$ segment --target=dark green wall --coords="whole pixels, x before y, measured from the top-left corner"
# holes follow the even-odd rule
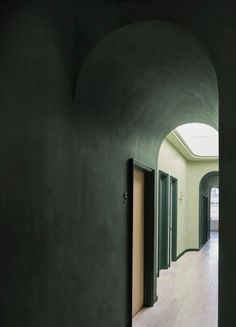
[[[70,218],[75,215],[71,202],[74,195],[73,175],[71,173],[74,164],[71,156],[73,144],[73,130],[69,127],[73,110],[71,65],[74,61],[74,40],[72,23],[64,27],[59,18],[67,13],[58,7],[54,10],[55,18],[50,8],[39,2],[29,4],[25,2],[10,8],[5,7],[1,21],[0,72],[0,104],[1,158],[0,162],[1,180],[0,187],[1,207],[1,312],[0,325],[5,326],[54,326],[67,324],[65,316],[74,311],[74,301],[70,302],[72,295],[75,278],[70,272],[71,258],[73,251],[69,250],[73,230]],[[67,41],[63,36],[67,29]]]
[[[233,301],[228,301],[228,297],[236,287],[233,283],[236,268],[233,259],[234,236],[232,227],[233,207],[228,205],[234,196],[231,186],[235,176],[230,173],[235,164],[234,81],[236,65],[235,46],[232,42],[236,34],[234,20],[229,14],[234,11],[223,8],[223,2],[218,6],[196,4],[189,7],[164,4],[155,1],[147,2],[90,1],[77,3],[67,0],[47,2],[42,0],[12,2],[1,10],[0,80],[1,168],[1,247],[2,251],[1,280],[1,327],[42,327],[107,326],[122,327],[128,325],[127,262],[128,258],[127,209],[122,197],[127,188],[127,160],[133,157],[155,168],[158,148],[166,134],[177,125],[193,121],[208,123],[217,128],[217,88],[214,70],[207,53],[191,35],[195,34],[207,48],[214,60],[220,86],[221,173],[222,213],[227,219],[221,219],[220,300],[220,326],[235,327]],[[183,26],[186,30],[168,23],[153,22],[158,19],[166,20]],[[128,25],[145,19],[152,22]],[[115,29],[127,26],[103,38]]]

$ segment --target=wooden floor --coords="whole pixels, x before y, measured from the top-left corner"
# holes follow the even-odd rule
[[[158,301],[153,308],[143,308],[133,319],[133,327],[217,327],[218,287],[218,233],[215,232],[211,234],[211,240],[198,252],[188,252],[181,257],[178,261],[171,264],[171,268],[161,271],[160,276],[157,280]]]

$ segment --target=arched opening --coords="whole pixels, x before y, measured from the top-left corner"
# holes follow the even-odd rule
[[[201,233],[198,235],[199,229],[202,233],[202,217],[200,220],[198,211],[200,202],[200,215],[204,201],[202,200],[205,195],[203,193],[199,203],[199,184],[206,188],[204,182],[203,174],[209,176],[209,172],[213,170],[218,170],[218,132],[209,126],[203,124],[192,123],[179,126],[166,137],[161,146],[158,159],[159,179],[159,218],[160,216],[159,230],[161,230],[162,221],[169,221],[169,225],[166,229],[165,234],[159,232],[159,239],[161,244],[161,239],[167,240],[165,247],[165,255],[159,252],[159,257],[165,256],[164,264],[160,265],[160,268],[168,268],[170,265],[172,251],[174,255],[172,259],[174,259],[187,249],[200,248],[202,244],[199,245],[198,238],[202,238]],[[161,186],[164,174],[171,182],[168,182],[169,188],[164,189]],[[162,198],[168,198],[166,207],[161,206]],[[204,237],[204,244],[208,238]],[[208,221],[210,218],[210,211],[209,210]],[[159,246],[163,253],[163,247]],[[169,227],[172,232],[169,234]],[[170,253],[167,256],[168,248]],[[177,220],[176,216],[180,217]],[[170,245],[167,244],[170,240]]]
[[[212,188],[219,188],[219,172],[217,171],[212,171],[203,176],[201,182],[200,181],[200,186],[199,193],[200,191],[199,204],[199,246],[200,248],[205,245],[208,240],[210,239],[211,227],[211,214],[213,214],[211,207],[212,208],[211,202],[212,204],[212,199],[211,194]]]
[[[158,303],[150,311],[143,310],[134,318],[134,326],[142,326],[153,320],[174,326],[184,324],[194,318],[194,324],[200,324],[201,320],[217,322],[217,308],[218,278],[217,274],[218,256],[218,237],[213,236],[214,242],[209,244],[199,252],[202,246],[199,241],[206,243],[210,237],[210,196],[212,187],[218,187],[219,183],[218,160],[218,132],[207,125],[192,123],[178,127],[166,136],[160,148],[158,162],[158,223],[157,278]],[[207,310],[208,314],[201,314],[202,310],[193,317],[188,303],[194,301],[196,307],[201,308],[202,298],[206,298],[203,306],[216,309]],[[205,276],[204,288],[201,287],[203,277],[201,274],[202,268],[205,264],[205,257],[210,257],[208,270],[214,270],[210,277]],[[184,312],[183,318],[165,315],[167,310],[171,312],[177,308],[180,312]],[[208,293],[214,294],[213,298],[207,298]],[[192,288],[191,284],[198,288],[198,292]],[[199,198],[199,184],[201,196]],[[193,271],[188,267],[193,266]],[[203,204],[205,209],[202,209]]]
[[[191,311],[188,306],[188,298],[190,302],[195,298],[194,302],[197,307],[201,308],[201,303],[197,303],[199,298],[207,298],[207,291],[215,296],[205,301],[205,306],[215,308],[215,310],[209,310],[207,315],[196,314],[194,324],[203,320],[217,321],[217,308],[216,308],[218,288],[217,268],[218,258],[216,249],[219,242],[212,244],[200,252],[199,239],[202,240],[204,235],[204,245],[210,238],[210,205],[206,211],[201,211],[203,200],[207,196],[210,204],[210,195],[212,188],[219,186],[219,177],[218,166],[218,132],[206,125],[198,124],[187,124],[173,130],[164,140],[160,148],[158,162],[158,243],[157,288],[159,299],[154,308],[150,310],[150,316],[147,315],[147,311],[142,312],[136,317],[134,326],[144,326],[144,321],[152,320],[158,317],[156,321],[162,321],[163,325],[168,324],[175,326],[183,324],[191,318]],[[205,282],[205,288],[201,288],[202,278],[201,273],[202,269],[201,264],[205,265],[205,256],[210,257],[208,270],[214,269],[211,279],[212,283]],[[180,312],[186,312],[182,319],[165,315],[166,310],[171,310],[177,306]],[[191,287],[191,283],[200,287],[197,293]],[[193,266],[192,275],[189,271],[189,265]],[[201,192],[202,197],[199,197],[199,184]],[[190,282],[185,285],[186,279]],[[216,236],[214,241],[219,241]],[[184,285],[181,289],[178,285]]]
[[[112,312],[116,312],[119,306],[119,319],[114,313],[112,323],[122,326],[132,325],[132,231],[126,218],[128,213],[128,222],[134,218],[130,216],[132,203],[132,193],[127,176],[127,160],[132,158],[157,172],[157,155],[161,144],[165,136],[177,126],[194,121],[207,124],[217,128],[218,120],[218,92],[216,74],[210,58],[206,51],[191,34],[176,25],[165,22],[151,21],[131,24],[116,31],[109,35],[92,51],[81,69],[78,81],[75,102],[76,106],[80,107],[78,114],[80,124],[88,123],[90,131],[96,131],[96,141],[92,132],[83,137],[86,147],[86,155],[85,164],[89,160],[91,167],[87,167],[94,174],[93,158],[105,165],[97,167],[97,175],[105,176],[102,182],[104,192],[97,194],[92,187],[86,191],[89,197],[101,202],[106,199],[106,194],[112,195],[112,201],[106,203],[105,207],[97,206],[101,212],[99,224],[106,232],[103,240],[109,242],[112,238],[112,246],[106,251],[106,259],[101,258],[105,269],[111,272],[110,288],[105,288],[106,294],[105,299],[111,298],[112,293],[114,301],[107,304]],[[153,262],[149,268],[153,277],[153,296],[151,306],[155,303],[157,296],[156,280],[157,270],[157,255],[155,246]],[[86,215],[96,217],[98,211],[94,210],[95,206],[87,207]],[[115,297],[111,290],[116,288],[119,283],[119,292]],[[97,283],[97,292],[104,292],[100,287],[103,283]],[[128,200],[125,204],[122,197],[126,191]],[[156,229],[154,243],[154,245],[157,241]],[[156,218],[157,209],[153,212]],[[93,232],[96,236],[96,227]]]

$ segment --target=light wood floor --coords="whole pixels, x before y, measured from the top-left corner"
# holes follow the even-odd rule
[[[157,280],[158,301],[153,308],[143,308],[133,319],[133,327],[217,327],[218,287],[218,233],[213,232],[210,240],[199,252],[188,252],[181,257],[178,261],[171,264],[171,268],[161,271],[160,276]]]

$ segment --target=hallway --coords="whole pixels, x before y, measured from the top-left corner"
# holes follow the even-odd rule
[[[193,251],[185,253],[177,262],[173,262],[168,270],[162,270],[160,276],[157,280],[158,296],[158,301],[153,308],[142,309],[133,319],[133,327],[200,327],[217,327],[218,282],[218,232],[212,232],[211,237],[207,244],[199,251]]]

